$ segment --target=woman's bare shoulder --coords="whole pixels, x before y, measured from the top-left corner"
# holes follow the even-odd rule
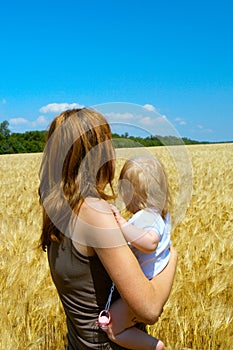
[[[113,212],[111,210],[110,204],[105,200],[100,198],[88,197],[84,200],[82,207],[86,210],[97,210],[102,211],[105,213],[109,213]]]
[[[85,245],[95,248],[110,248],[121,246],[127,244],[121,230],[117,223],[113,214],[110,207],[109,203],[104,200],[88,197],[84,202],[81,207],[78,216],[76,228],[77,228],[76,233],[77,239],[81,240],[80,239],[81,233],[84,241],[85,241]]]
[[[102,199],[90,197],[87,197],[84,201],[82,205],[80,210],[80,214],[83,215],[87,216],[91,219],[95,219],[100,217],[102,218],[108,216],[108,217],[113,215],[111,209],[111,208],[108,202]]]
[[[106,200],[91,197],[87,197],[84,201],[80,209],[80,211],[79,215],[80,219],[84,219],[85,221],[86,222],[90,224],[94,224],[99,227],[103,227],[107,228],[108,227],[108,223],[111,223],[111,227],[116,226],[116,222],[111,209],[110,205]]]

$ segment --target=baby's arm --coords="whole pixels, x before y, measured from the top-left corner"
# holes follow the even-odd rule
[[[157,248],[159,240],[159,235],[155,232],[156,231],[143,229],[135,226],[126,221],[120,214],[120,213],[116,207],[112,206],[111,205],[112,210],[117,221],[121,228],[126,240],[131,243],[134,247],[145,253],[151,253]]]

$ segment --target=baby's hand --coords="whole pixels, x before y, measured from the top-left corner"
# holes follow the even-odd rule
[[[116,220],[120,226],[122,226],[126,224],[127,222],[121,215],[119,211],[114,205],[110,204],[110,206]]]

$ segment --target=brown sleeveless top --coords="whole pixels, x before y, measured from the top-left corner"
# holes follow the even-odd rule
[[[114,349],[124,349],[114,343],[110,342],[105,332],[100,329],[97,323],[99,312],[104,309],[108,298],[112,283],[107,273],[97,255],[88,257],[84,256],[73,246],[72,241],[66,237],[60,244],[52,242],[48,249],[48,257],[50,269],[53,281],[57,289],[61,301],[63,305],[66,316],[68,332],[68,350],[75,350],[100,349],[108,350]],[[119,297],[116,292],[112,301]]]

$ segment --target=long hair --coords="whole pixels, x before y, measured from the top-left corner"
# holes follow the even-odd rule
[[[87,108],[68,110],[56,117],[52,122],[50,126],[41,164],[40,171],[40,179],[39,194],[43,209],[43,219],[41,239],[41,247],[45,251],[52,241],[61,242],[65,234],[71,218],[72,212],[78,213],[81,206],[85,198],[89,196],[108,200],[115,198],[112,183],[114,177],[115,167],[115,153],[112,142],[110,126],[102,115],[98,112],[94,110]],[[112,191],[112,195],[107,195],[104,191],[108,184]]]
[[[156,157],[145,157],[141,156],[127,160],[124,165],[120,173],[118,189],[121,196],[126,204],[126,208],[129,212],[134,214],[138,211],[145,208],[155,208],[161,215],[164,219],[170,208],[171,204],[171,200],[168,181],[163,165]]]

